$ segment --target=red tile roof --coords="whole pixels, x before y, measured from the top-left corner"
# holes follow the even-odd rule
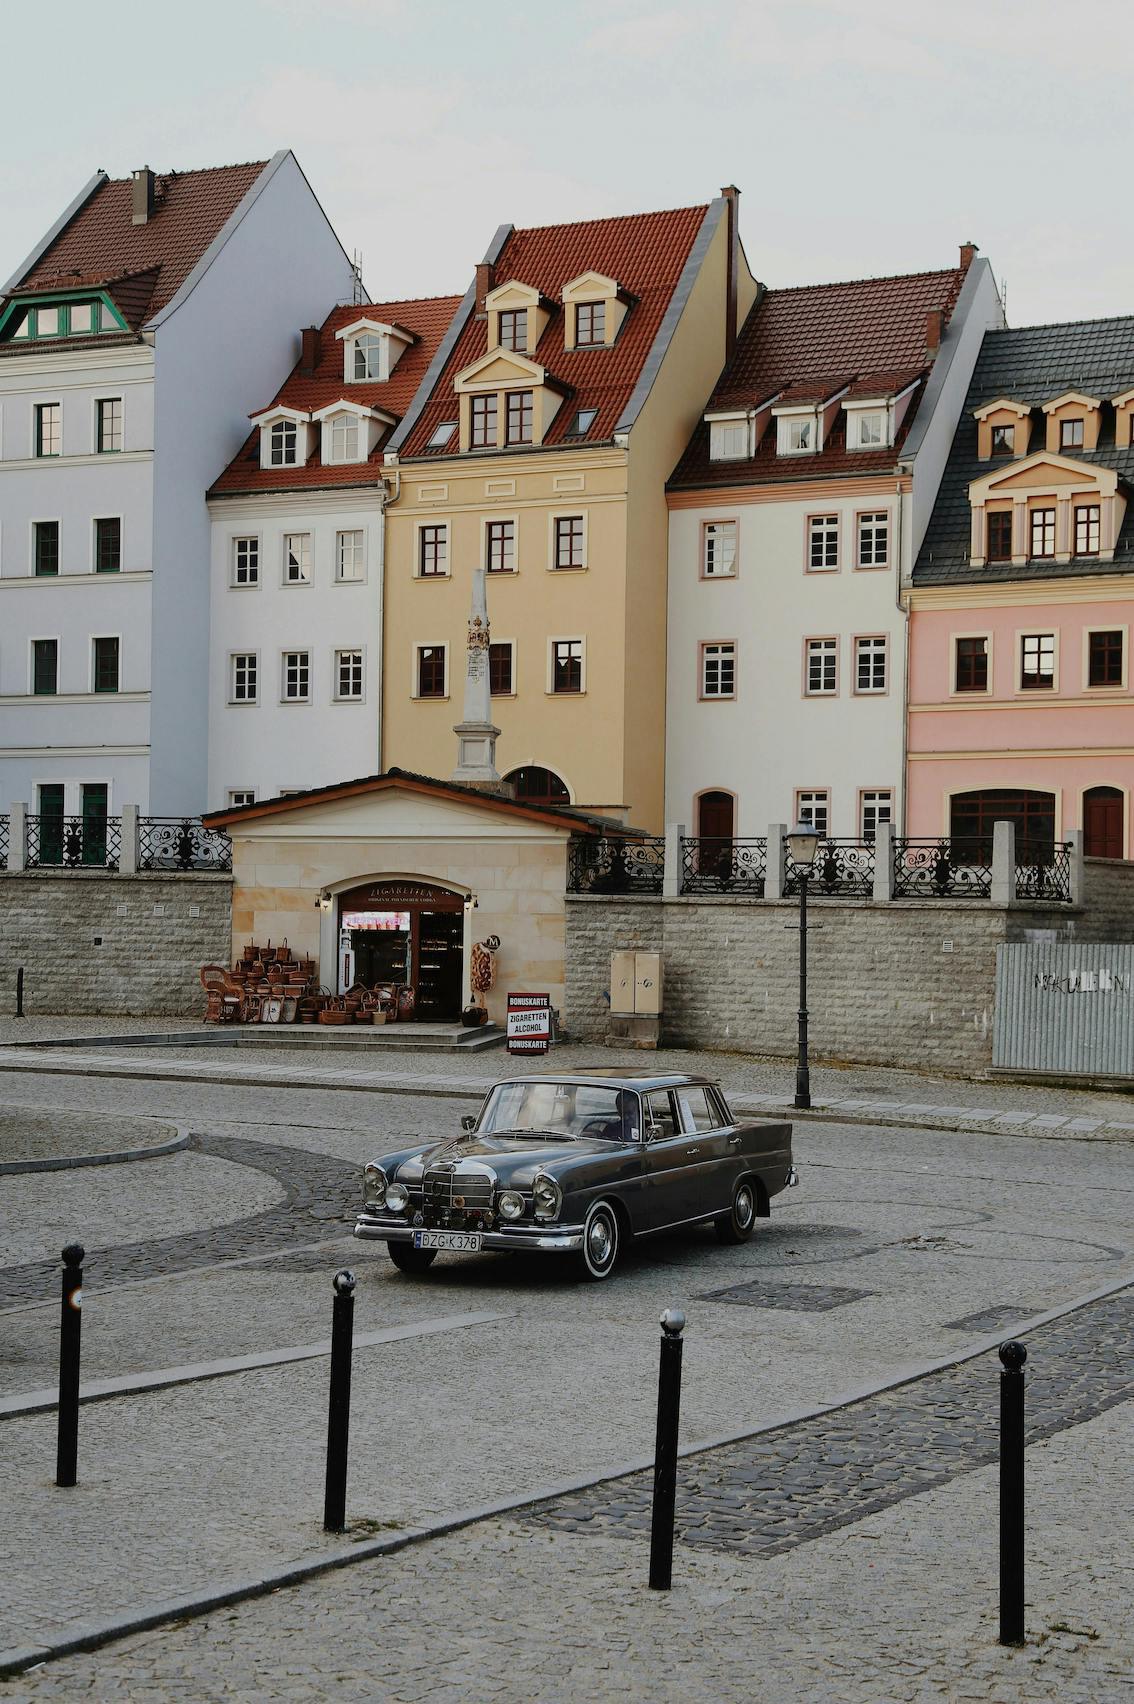
[[[146,305],[147,318],[168,303],[264,169],[266,161],[155,176],[154,210],[145,225],[132,224],[132,179],[107,180],[94,191],[12,294],[31,288],[57,288],[108,285],[117,302],[113,282],[154,269],[155,282]]]
[[[312,412],[344,399],[401,418],[412,400],[462,299],[457,295],[424,299],[365,305],[352,304],[335,307],[319,331],[313,373],[303,374],[298,363],[270,403],[262,400],[249,412],[255,416],[278,404],[303,412]],[[382,442],[365,464],[322,465],[317,432],[311,455],[304,466],[266,469],[259,466],[259,429],[255,427],[238,453],[211,488],[210,495],[342,485],[376,484],[383,457]],[[404,349],[388,381],[344,382],[344,343],[335,332],[363,318],[400,326],[417,340]]]
[[[609,440],[638,380],[685,263],[708,210],[705,205],[683,209],[512,231],[495,265],[496,286],[515,280],[542,291],[553,311],[532,358],[569,391],[544,440],[548,445],[562,443],[579,408],[594,408],[598,412],[587,435],[572,442]],[[634,299],[613,345],[599,349],[564,350],[563,285],[591,270],[613,277]],[[453,377],[487,352],[487,320],[473,314],[463,330],[430,399],[401,451],[404,456],[422,455],[438,423],[458,418]],[[434,454],[453,455],[452,447]]]
[[[706,412],[757,406],[778,388],[786,392],[776,406],[796,400],[820,400],[850,383],[850,395],[892,395],[925,376],[933,362],[926,348],[927,313],[942,309],[947,323],[963,283],[966,269],[960,267],[943,271],[767,291],[751,310],[731,359],[717,382]],[[819,455],[794,458],[776,456],[774,429],[766,429],[753,459],[712,463],[708,454],[708,426],[700,422],[670,481],[670,488],[813,479],[822,474],[883,472],[894,468],[895,450],[847,452],[844,420],[840,418]],[[915,395],[906,411],[904,430],[908,430],[918,399]]]

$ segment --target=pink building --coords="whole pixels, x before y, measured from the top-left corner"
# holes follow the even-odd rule
[[[1087,855],[1120,858],[1131,856],[1134,785],[1134,715],[1129,658],[1134,607],[1134,488],[1134,317],[987,333],[927,533],[904,598],[910,610],[906,834],[990,841],[994,820],[1013,820],[1019,838],[1035,847],[1082,828]]]

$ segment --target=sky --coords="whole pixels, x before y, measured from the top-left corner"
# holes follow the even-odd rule
[[[0,85],[0,278],[6,278],[97,167],[119,178],[145,163],[162,172],[267,157],[291,147],[375,300],[463,292],[499,224],[535,225],[705,202],[731,181],[741,188],[741,233],[752,272],[770,287],[950,267],[968,239],[992,262],[1013,326],[1134,312],[1134,232],[1123,193],[1133,152],[1129,84],[1134,18],[1130,0],[704,0],[680,6],[633,0],[512,0],[180,0],[116,0],[109,12],[84,0],[53,0],[47,52],[42,9],[5,5]]]

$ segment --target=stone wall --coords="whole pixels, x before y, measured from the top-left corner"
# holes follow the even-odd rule
[[[15,973],[21,965],[25,972],[25,1011],[27,1015],[200,1015],[205,1007],[198,971],[205,962],[230,962],[232,877],[225,875],[196,873],[127,875],[88,870],[0,872],[0,973],[5,981],[2,996],[5,1011],[15,1011]]]
[[[1074,938],[1091,942],[1114,944],[1134,942],[1134,862],[1087,857],[1084,861],[1084,910],[1080,921],[1074,932]]]

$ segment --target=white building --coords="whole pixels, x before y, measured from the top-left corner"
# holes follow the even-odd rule
[[[666,817],[695,837],[756,838],[773,822],[813,821],[825,836],[870,839],[879,821],[903,822],[907,621],[901,594],[925,531],[984,331],[1004,321],[990,266],[967,244],[956,270],[763,293],[754,306],[690,444],[670,481]]]
[[[431,385],[460,297],[335,308],[322,326],[303,331],[299,361],[269,405],[252,412],[252,432],[208,494],[212,525],[208,807],[222,809],[372,774],[381,768],[381,723],[384,555],[383,447],[423,385]]]
[[[5,285],[0,301],[0,813],[23,801],[34,815],[117,814],[126,803],[157,815],[196,813],[206,805],[209,529],[205,490],[247,433],[247,397],[270,390],[282,366],[294,359],[295,327],[353,293],[353,269],[291,152],[265,163],[156,175],[146,168],[121,181],[97,173]]]

